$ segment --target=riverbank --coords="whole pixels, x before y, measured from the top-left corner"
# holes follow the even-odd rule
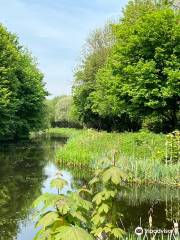
[[[109,165],[115,161],[116,165],[120,167],[129,174],[129,181],[141,184],[144,183],[148,184],[153,183],[168,185],[174,185],[179,186],[179,180],[180,164],[165,164],[166,154],[167,156],[166,147],[166,135],[162,134],[156,134],[148,132],[126,133],[114,133],[100,132],[90,129],[84,129],[80,130],[72,129],[60,129],[57,128],[51,129],[48,132],[54,135],[60,135],[68,138],[67,144],[62,148],[57,150],[56,157],[58,163],[66,165],[70,167],[82,167],[80,168],[92,167],[96,168]]]

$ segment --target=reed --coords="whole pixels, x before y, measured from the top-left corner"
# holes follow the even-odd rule
[[[162,134],[156,134],[154,133],[141,131],[136,133],[131,133],[127,132],[123,133],[114,133],[100,132],[90,129],[83,129],[79,130],[73,129],[50,129],[48,133],[57,134],[68,138],[67,144],[57,150],[56,156],[57,162],[64,164],[70,167],[80,167],[81,170],[88,168],[97,168],[103,165],[106,166],[112,163],[112,155],[116,156],[116,164],[129,173],[130,179],[131,182],[142,183],[158,183],[166,185],[179,185],[180,181],[179,177],[180,169],[180,165],[179,161],[172,164],[166,164],[167,149],[166,144],[166,135]]]

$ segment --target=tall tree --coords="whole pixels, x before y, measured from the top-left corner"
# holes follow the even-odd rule
[[[43,78],[43,74],[39,70],[35,61],[31,56],[29,52],[22,47],[19,43],[16,35],[10,33],[4,26],[0,25],[0,138],[12,138],[27,137],[31,129],[33,131],[38,130],[42,127],[43,121],[44,103],[45,97],[47,94],[44,87]]]
[[[104,64],[111,50],[114,40],[111,29],[111,24],[108,23],[103,29],[97,29],[92,33],[90,35],[86,43],[86,47],[84,51],[84,56],[83,56],[81,65],[78,68],[75,73],[75,79],[73,89],[74,111],[79,120],[89,126],[97,127],[101,126],[102,118],[98,117],[98,114],[92,112],[91,108],[92,104],[90,97],[90,95],[95,89],[96,75],[98,71]]]
[[[167,131],[177,128],[178,124],[180,93],[180,75],[179,66],[180,68],[179,57],[180,53],[179,48],[180,37],[179,16],[179,12],[173,10],[166,4],[137,18],[133,24],[129,24],[129,20],[120,23],[114,26],[114,33],[116,37],[116,42],[111,55],[108,60],[107,64],[98,72],[96,84],[96,90],[91,95],[93,102],[93,111],[103,116],[109,115],[120,116],[127,114],[129,118],[137,121],[137,124],[144,124],[152,130],[159,131]]]

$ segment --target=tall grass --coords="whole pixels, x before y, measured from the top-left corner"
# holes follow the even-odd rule
[[[180,169],[180,163],[172,164],[165,164],[166,154],[167,156],[166,147],[166,136],[162,134],[156,134],[148,132],[126,133],[115,133],[99,132],[89,129],[75,130],[77,129],[51,129],[48,131],[52,134],[59,134],[69,138],[65,146],[57,151],[57,161],[68,166],[77,166],[82,168],[89,167],[97,167],[110,164],[114,155],[116,158],[116,164],[121,167],[126,171],[129,172],[130,179],[132,182],[147,183],[157,183],[173,185],[179,185],[180,181],[179,177]]]

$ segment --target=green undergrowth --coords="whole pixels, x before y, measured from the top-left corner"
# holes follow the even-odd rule
[[[84,129],[80,130],[72,129],[60,129],[56,128],[48,130],[50,134],[58,134],[68,138],[67,144],[57,150],[56,158],[58,163],[74,167],[76,166],[85,170],[88,167],[92,167],[96,168],[112,164],[112,158],[116,159],[116,164],[129,173],[129,181],[139,183],[157,183],[173,185],[179,185],[180,163],[166,165],[165,160],[167,155],[166,148],[166,135],[142,131],[134,133],[127,132],[123,133],[114,133],[100,132],[90,129]]]

